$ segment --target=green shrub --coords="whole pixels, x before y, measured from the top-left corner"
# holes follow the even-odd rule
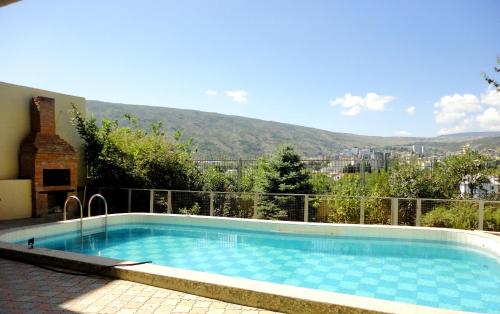
[[[422,216],[421,223],[422,226],[451,228],[464,229],[478,229],[478,213],[477,204],[470,202],[459,202],[454,204],[439,205]]]
[[[490,207],[485,207],[484,214],[484,224],[483,228],[484,230],[495,231],[500,231],[500,208]]]
[[[391,214],[390,205],[388,204],[388,200],[379,198],[367,198],[365,202],[365,223],[370,224],[391,224]]]
[[[347,197],[336,197],[328,201],[330,209],[328,217],[328,221],[334,223],[348,223],[352,224],[359,223],[360,202],[359,198]]]
[[[189,208],[185,207],[184,208],[180,208],[179,211],[180,214],[189,215],[197,215],[200,213],[201,209],[200,205],[196,202],[195,202],[193,206]]]
[[[143,130],[139,128],[137,118],[125,114],[128,124],[123,126],[116,120],[103,119],[100,126],[94,118],[86,118],[74,108],[74,117],[73,121],[80,136],[84,142],[85,154],[88,176],[88,184],[98,186],[148,188],[154,188],[196,190],[200,188],[200,175],[192,158],[194,149],[191,140],[185,141],[180,141],[181,134],[177,131],[174,136],[175,142],[169,142],[161,128],[161,124],[152,124],[149,130]]]
[[[289,213],[285,210],[280,202],[275,198],[272,200],[262,200],[258,202],[258,219],[277,220],[283,220],[287,218]]]
[[[222,194],[218,194],[216,200],[215,208],[214,210],[216,216],[228,217],[249,218],[253,216],[253,195],[243,194],[235,194],[226,193]]]

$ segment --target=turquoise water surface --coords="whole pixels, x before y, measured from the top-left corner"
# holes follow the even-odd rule
[[[83,237],[78,233],[36,239],[35,246],[134,261],[152,260],[156,264],[270,282],[357,295],[442,308],[485,313],[500,313],[500,264],[492,257],[467,248],[434,241],[353,237],[315,236],[309,235],[165,224],[129,224],[109,227],[106,233],[102,230],[86,231]]]

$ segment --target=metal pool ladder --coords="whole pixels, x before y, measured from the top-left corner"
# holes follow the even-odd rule
[[[77,201],[79,207],[80,213],[80,231],[82,234],[83,228],[83,209],[82,204],[78,197],[76,196],[68,196],[65,201],[64,205],[63,216],[63,220],[67,220],[67,206],[69,202],[69,201],[73,199]]]
[[[104,202],[105,212],[105,230],[107,230],[107,221],[108,211],[107,202],[105,198],[100,194],[95,194],[91,196],[88,202],[88,217],[92,216],[91,215],[91,202],[92,202],[94,198],[100,198]]]

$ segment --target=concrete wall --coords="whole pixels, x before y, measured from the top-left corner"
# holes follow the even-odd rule
[[[32,212],[31,208],[32,204],[31,195],[31,180],[0,180],[0,220],[4,220],[31,217]]]
[[[17,195],[21,200],[8,204],[12,198],[8,197],[4,198],[0,204],[1,208],[16,207],[25,201],[29,203],[29,213],[28,218],[31,214],[31,188],[25,183],[13,184],[11,180],[18,179],[19,173],[19,150],[21,142],[29,133],[31,128],[30,123],[30,106],[31,98],[37,96],[44,96],[54,98],[55,102],[56,133],[74,147],[79,154],[78,179],[78,185],[81,186],[85,184],[85,173],[82,142],[75,128],[71,122],[72,115],[71,110],[73,103],[85,115],[85,98],[57,93],[43,90],[0,82],[0,182],[0,192],[5,195],[11,193],[18,193]],[[0,220],[7,219],[3,215],[4,211],[0,211]],[[23,191],[15,191],[15,189],[26,189]],[[5,182],[1,182],[3,180],[8,180]]]

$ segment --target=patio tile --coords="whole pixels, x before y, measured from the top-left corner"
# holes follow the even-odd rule
[[[241,314],[274,313],[235,304],[231,304],[203,297],[127,281],[95,276],[91,277],[83,277],[56,273],[38,268],[34,266],[4,259],[0,259],[0,281],[2,285],[0,289],[0,313],[19,313],[23,314],[34,313],[98,313],[111,314],[154,313],[229,314]]]

